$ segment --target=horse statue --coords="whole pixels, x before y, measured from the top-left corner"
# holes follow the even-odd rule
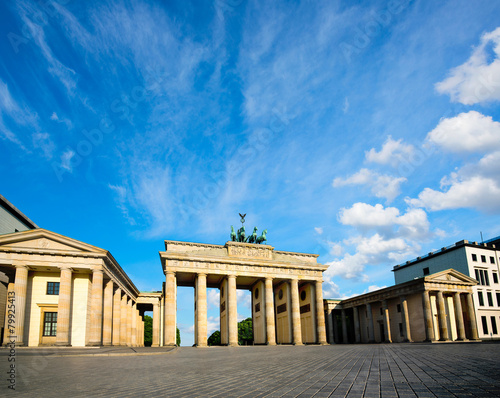
[[[245,228],[243,225],[237,232],[237,241],[240,242],[245,242],[246,235],[245,232]]]
[[[231,232],[230,237],[231,241],[236,241],[236,234],[234,230],[234,228],[235,227],[231,226]]]
[[[247,238],[247,242],[250,243],[255,243],[257,239],[257,227],[254,227],[253,233]]]
[[[262,235],[257,238],[256,241],[257,244],[260,244],[265,241],[267,242],[267,236],[266,238],[267,230],[266,228],[262,233]]]

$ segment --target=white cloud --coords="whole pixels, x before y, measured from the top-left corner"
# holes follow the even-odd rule
[[[427,136],[427,140],[442,147],[445,150],[452,152],[473,152],[486,153],[500,149],[500,123],[493,120],[491,116],[486,116],[476,111],[471,111],[467,113],[462,113],[455,117],[451,118],[442,119],[436,127]]]
[[[213,316],[208,316],[207,319],[207,337],[209,337],[214,331],[219,330],[220,330],[220,318],[218,315],[217,317]]]
[[[321,227],[315,227],[314,229],[316,233],[320,235],[323,234],[323,228]]]
[[[394,141],[391,136],[389,136],[378,153],[374,148],[373,148],[366,152],[365,155],[367,161],[385,165],[388,164],[396,168],[400,163],[405,163],[415,154],[415,149],[412,145],[403,143],[401,139]]]
[[[71,162],[72,158],[77,154],[73,151],[74,150],[68,149],[61,155],[61,167],[67,170],[67,171],[72,172],[73,170],[73,166],[72,168]]]
[[[370,187],[373,194],[377,197],[386,199],[390,202],[401,193],[400,184],[408,180],[403,177],[395,177],[388,175],[383,175],[368,169],[364,168],[356,173],[344,179],[338,177],[334,179],[333,184],[334,187],[340,187],[348,185],[366,185]]]
[[[436,88],[439,93],[449,94],[453,102],[459,102],[466,105],[470,105],[478,103],[500,100],[500,27],[491,32],[483,34],[479,46],[474,49],[469,59],[463,64],[451,70],[449,76],[444,80],[436,84]],[[488,48],[493,47],[494,57],[490,62],[488,55]]]
[[[219,309],[220,307],[220,293],[219,289],[208,289],[207,292],[207,300],[209,310],[210,308]]]

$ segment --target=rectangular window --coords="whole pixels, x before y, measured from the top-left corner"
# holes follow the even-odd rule
[[[477,262],[477,255],[476,254],[472,254],[472,260],[475,262]]]
[[[397,304],[397,312],[400,313],[401,311],[401,305],[399,304]]]
[[[482,320],[483,334],[487,335],[488,334],[488,330],[487,319],[485,316],[482,316],[481,319]]]
[[[493,282],[496,284],[498,284],[498,274],[495,272],[492,273],[493,277]]]
[[[490,262],[491,264],[495,264],[495,258],[491,256],[490,257]]]
[[[484,301],[483,294],[482,292],[478,292],[479,304],[480,306],[484,306]]]
[[[430,273],[429,269],[430,268],[426,267],[424,268],[423,269],[423,273],[424,277],[425,275],[429,275]]]
[[[486,256],[485,255],[481,255],[481,261],[484,263],[486,263]]]
[[[490,286],[489,278],[488,273],[488,271],[487,270],[483,270],[485,279],[485,282],[486,286]]]
[[[403,324],[401,323],[399,323],[399,327],[400,337],[404,337],[403,330]]]
[[[43,336],[56,336],[57,328],[57,312],[45,312],[44,315]]]
[[[480,282],[479,271],[478,269],[475,269],[475,277],[478,282]]]
[[[496,322],[496,318],[493,316],[491,316],[491,322],[492,330],[492,334],[496,335],[497,334],[498,334]]]
[[[59,295],[59,287],[60,283],[58,282],[47,282],[47,295]]]
[[[480,275],[480,285],[483,285],[484,287],[485,283],[485,279],[483,270],[481,270],[479,271]]]
[[[497,302],[497,306],[500,307],[500,293],[497,292],[496,294]]]
[[[494,306],[493,301],[492,294],[491,292],[487,292],[488,305],[490,306]]]

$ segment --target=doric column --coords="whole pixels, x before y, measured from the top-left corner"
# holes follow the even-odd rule
[[[327,309],[327,318],[328,330],[328,334],[329,344],[335,344],[334,338],[333,321],[333,310]]]
[[[467,311],[470,324],[471,335],[471,339],[474,340],[478,340],[479,338],[478,336],[477,325],[474,306],[472,295],[472,293],[467,293],[466,298],[467,296]]]
[[[160,329],[160,303],[158,302],[158,303],[153,305],[153,318],[152,343],[152,347],[158,347],[159,345]]]
[[[175,272],[167,270],[166,274],[165,299],[165,325],[164,330],[165,334],[164,343],[165,346],[176,346],[176,277]]]
[[[207,347],[207,302],[206,279],[207,275],[203,273],[199,273],[197,276],[196,299],[196,308],[197,318],[196,316],[197,326],[196,330],[197,332],[197,347]]]
[[[112,341],[112,345],[117,346],[121,345],[120,344],[121,320],[121,288],[118,287],[114,293],[113,302],[113,320]]]
[[[90,334],[89,345],[94,346],[100,346],[102,343],[101,337],[102,329],[102,316],[103,294],[103,270],[99,268],[95,268],[93,271],[92,281],[91,304],[91,310],[90,319],[91,325]]]
[[[14,323],[9,323],[9,310],[15,308],[15,299],[11,300],[15,297],[15,282],[9,282],[7,288],[7,296],[5,312],[4,332],[3,341],[3,345],[7,345],[10,341],[11,334],[8,330],[13,330],[12,336],[15,336],[15,328],[9,328],[9,324],[15,326],[15,318],[12,318]],[[13,306],[12,305],[13,301]]]
[[[238,346],[238,338],[237,315],[237,304],[236,281],[236,275],[228,275],[228,312],[228,322],[229,346]]]
[[[133,312],[133,301],[131,297],[128,301],[127,306],[127,346],[132,346],[132,332]]]
[[[28,267],[23,264],[16,264],[15,285],[15,310],[16,312],[15,317],[16,323],[15,321],[16,329],[15,327],[16,337],[16,345],[19,346],[28,345],[23,340],[25,319],[26,305],[27,286],[28,276]]]
[[[121,299],[121,304],[120,309],[121,307],[120,326],[120,345],[122,346],[126,346],[127,344],[127,322],[128,308],[127,304],[128,298],[126,294],[125,293]]]
[[[435,341],[434,329],[433,325],[432,314],[429,293],[427,290],[422,293],[422,300],[424,312],[424,318],[426,334],[426,341]]]
[[[136,348],[137,344],[137,309],[136,302],[132,302],[131,325],[131,346]]]
[[[343,344],[348,344],[347,324],[346,317],[346,313],[345,309],[343,309],[341,310],[342,328],[342,334],[343,332],[342,340]]]
[[[404,341],[407,342],[412,342],[410,325],[408,307],[406,296],[402,296],[400,297],[401,305],[401,312],[403,329]]]
[[[316,308],[316,315],[317,335],[318,343],[322,345],[327,345],[325,322],[324,313],[324,308],[322,288],[322,281],[316,281],[315,284]]]
[[[441,291],[437,291],[437,303],[438,319],[439,325],[440,341],[447,341],[449,340],[447,323],[446,318],[446,312],[444,299],[443,292]]]
[[[69,329],[70,324],[71,302],[72,278],[72,269],[66,266],[61,266],[60,277],[59,295],[58,299],[56,345],[59,346],[70,346],[69,338],[70,340]]]
[[[368,337],[369,343],[374,343],[375,341],[374,334],[373,315],[371,305],[370,303],[367,303],[366,306],[367,315],[368,319],[367,318],[368,326]]]
[[[293,279],[290,281],[291,289],[291,301],[293,337],[293,345],[302,345],[301,325],[300,314],[299,298],[298,285],[298,279]]]
[[[360,324],[359,319],[359,312],[357,307],[353,307],[353,317],[354,323],[355,337],[355,341],[356,343],[360,343],[361,341]]]
[[[104,290],[104,299],[103,322],[103,330],[102,334],[103,336],[103,340],[102,344],[105,346],[110,346],[112,343],[112,336],[113,314],[113,281],[109,280],[106,284]]]
[[[387,300],[383,300],[382,302],[383,312],[383,318],[385,333],[385,342],[392,343],[391,333],[389,312]]]
[[[276,345],[275,327],[274,304],[274,299],[273,282],[272,278],[265,278],[265,309],[266,331],[266,341],[268,345]]]
[[[455,316],[458,335],[458,340],[466,340],[465,327],[463,317],[461,301],[460,297],[460,293],[456,292],[454,294],[454,298]]]

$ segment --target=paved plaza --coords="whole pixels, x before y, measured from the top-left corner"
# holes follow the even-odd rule
[[[150,396],[193,397],[402,397],[500,397],[500,343],[473,343],[467,344],[388,344],[368,345],[223,347],[166,349],[131,348],[63,349],[16,349],[16,391],[7,390],[7,377],[2,377],[3,396],[58,397],[127,397]],[[1,349],[1,371],[4,376],[8,368],[8,350]]]

